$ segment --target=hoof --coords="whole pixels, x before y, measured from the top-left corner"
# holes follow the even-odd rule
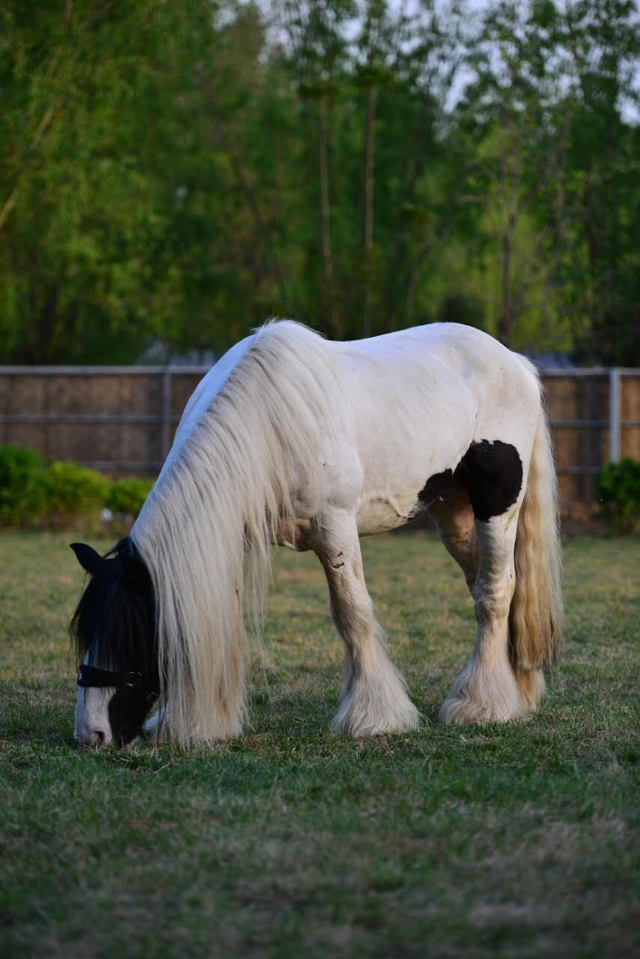
[[[496,722],[506,722],[523,718],[531,711],[517,683],[511,668],[505,664],[504,668],[488,671],[468,666],[456,681],[439,714],[440,720],[446,724],[480,724]]]
[[[419,711],[404,692],[392,703],[371,695],[370,689],[367,696],[355,686],[346,697],[332,723],[332,730],[361,739],[387,734],[398,734],[416,730],[419,726],[420,716]]]

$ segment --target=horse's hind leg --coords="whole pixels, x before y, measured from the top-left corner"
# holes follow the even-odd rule
[[[365,584],[358,533],[354,516],[342,510],[335,510],[323,516],[314,548],[324,568],[329,587],[332,615],[338,631],[345,644],[345,670],[341,704],[332,725],[335,730],[359,737],[401,732],[417,729],[420,714],[408,698],[403,678],[387,657],[382,631],[374,616],[372,603]]]
[[[468,664],[456,681],[441,710],[441,719],[449,723],[504,721],[522,716],[529,711],[536,694],[519,683],[511,665],[509,652],[509,615],[515,588],[514,550],[520,509],[524,493],[522,461],[516,447],[507,443],[482,441],[469,447],[454,476],[456,491],[451,504],[447,504],[447,489],[441,504],[433,503],[431,509],[447,547],[463,568],[475,605],[477,631],[474,651]]]
[[[429,514],[436,525],[442,542],[463,571],[468,588],[474,600],[484,590],[481,583],[476,584],[479,565],[479,542],[476,530],[476,520],[467,490],[459,481],[453,480],[450,485],[442,490],[442,494],[429,508]],[[542,669],[527,670],[514,668],[513,672],[527,711],[534,711],[546,689]],[[449,710],[453,691],[441,716],[448,722],[462,721],[459,708]],[[487,564],[488,557],[487,534],[483,535],[483,525],[479,523],[480,539],[483,543],[484,568]],[[512,519],[513,527],[517,527],[517,519]],[[486,570],[483,574],[483,582],[486,578]],[[507,686],[512,685],[507,678]]]
[[[497,721],[505,721],[522,716],[528,711],[526,700],[519,687],[509,660],[509,612],[515,586],[514,551],[519,505],[515,503],[502,514],[475,522],[475,539],[477,546],[477,574],[471,588],[475,605],[477,632],[474,650],[469,662],[454,684],[441,710],[441,719],[448,723],[467,723]]]
[[[447,550],[463,571],[468,588],[472,591],[477,575],[478,561],[478,547],[475,530],[475,518],[468,494],[463,485],[453,479],[435,502],[430,505],[428,511],[437,528],[441,540]]]

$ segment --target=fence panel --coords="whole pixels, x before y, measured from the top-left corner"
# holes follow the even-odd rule
[[[49,458],[72,459],[111,473],[149,475],[157,473],[169,449],[185,403],[208,368],[201,367],[0,367],[0,443],[16,442],[36,448]],[[640,458],[640,369],[544,370],[542,376],[555,445],[563,505],[594,503],[594,479],[600,466],[608,460],[627,456]]]
[[[621,458],[627,458],[640,459],[640,370],[622,370],[620,405],[621,435],[620,445],[621,449]]]

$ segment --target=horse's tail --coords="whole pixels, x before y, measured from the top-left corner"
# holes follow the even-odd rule
[[[561,546],[557,505],[558,493],[555,467],[547,417],[541,404],[524,499],[519,515],[515,549],[515,590],[510,609],[510,660],[521,692],[529,708],[535,708],[544,690],[543,666],[550,665],[557,659],[562,643],[563,611],[561,589]]]

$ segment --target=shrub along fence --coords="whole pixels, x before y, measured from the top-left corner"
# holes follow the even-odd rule
[[[72,459],[110,474],[150,476],[157,473],[170,447],[173,435],[186,401],[206,371],[206,367],[0,367],[0,444],[15,443],[31,447],[51,459]],[[550,369],[542,371],[548,411],[552,422],[564,510],[580,504],[588,506],[595,502],[595,477],[603,463],[628,457],[640,459],[640,369],[593,368],[572,370]]]
[[[79,522],[114,521],[119,526],[128,525],[139,512],[148,494],[152,480],[132,477],[114,480],[102,473],[69,460],[46,460],[37,450],[12,443],[0,446],[0,526],[21,526],[28,527],[49,526],[68,527]]]

